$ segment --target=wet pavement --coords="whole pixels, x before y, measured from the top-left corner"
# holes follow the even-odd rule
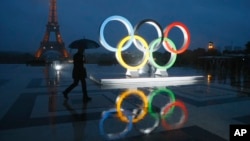
[[[246,76],[241,76],[243,79],[228,77],[223,77],[223,79],[216,79],[221,77],[205,73],[189,68],[171,68],[168,72],[170,76],[192,76],[203,75],[204,79],[198,81],[182,84],[175,83],[163,85],[134,85],[127,88],[125,86],[107,87],[102,86],[87,78],[88,92],[89,96],[93,98],[91,102],[82,102],[82,94],[80,85],[73,90],[69,96],[69,100],[65,101],[62,92],[66,87],[72,83],[71,74],[72,68],[72,64],[65,64],[60,72],[55,71],[53,67],[32,67],[19,64],[1,64],[0,75],[0,141],[7,141],[21,140],[30,141],[68,141],[72,140],[76,141],[95,140],[123,140],[136,141],[140,140],[151,141],[187,141],[191,140],[200,141],[220,141],[229,140],[229,125],[234,124],[250,124],[250,112],[249,108],[250,102],[250,84]],[[118,65],[114,66],[108,66],[86,65],[88,74],[100,78],[115,78],[124,77],[125,70]]]

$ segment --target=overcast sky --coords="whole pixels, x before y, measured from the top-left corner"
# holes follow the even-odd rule
[[[84,37],[99,41],[99,28],[103,21],[110,16],[115,15],[119,15],[128,19],[133,26],[144,19],[152,19],[156,21],[164,28],[172,22],[177,21],[184,23],[188,27],[191,34],[191,40],[190,49],[194,49],[200,47],[206,47],[209,41],[213,41],[215,45],[222,48],[227,45],[240,46],[244,48],[247,41],[250,41],[250,0],[57,0],[57,5],[58,19],[60,27],[60,31],[66,47],[74,40]],[[48,20],[49,4],[49,0],[0,0],[0,16],[1,20],[0,25],[0,50],[13,51],[22,51],[34,53],[38,48],[44,36]],[[108,39],[114,44],[120,40],[126,30],[120,30],[121,27],[118,22],[116,26],[108,28],[105,31]],[[177,45],[182,44],[183,37],[177,29],[170,32],[177,35],[179,39],[174,41]],[[151,27],[147,27],[149,31]]]

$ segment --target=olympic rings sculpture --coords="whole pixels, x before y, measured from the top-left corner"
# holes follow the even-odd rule
[[[116,99],[116,108],[113,108],[102,113],[102,118],[100,121],[99,126],[101,135],[102,135],[108,139],[116,139],[124,137],[127,134],[132,130],[133,126],[133,124],[135,124],[135,128],[140,132],[144,134],[148,134],[152,132],[158,127],[160,123],[162,123],[162,127],[168,130],[175,129],[181,127],[187,120],[188,114],[187,109],[183,102],[180,101],[175,99],[175,96],[172,91],[166,88],[160,88],[155,90],[153,90],[147,97],[145,94],[142,90],[127,90],[121,93]],[[107,118],[116,118],[120,119],[120,121],[125,123],[127,124],[124,130],[120,132],[116,133],[106,133],[104,129],[104,123]],[[127,97],[132,96],[132,95],[136,96],[142,100],[142,104],[139,108],[135,108],[131,110],[126,110],[121,106],[123,102]],[[159,94],[163,94],[169,97],[169,101],[166,105],[162,106],[160,112],[154,111],[152,107],[153,107],[152,103],[154,98]],[[140,122],[145,117],[147,113],[155,120],[153,125],[151,127],[140,129],[137,125],[136,123]],[[182,115],[180,119],[177,123],[170,123],[166,120],[170,117],[171,117],[174,112],[176,107],[180,108],[182,112]]]
[[[129,70],[137,70],[143,67],[147,62],[149,60],[150,64],[151,64],[156,68],[161,70],[165,70],[171,67],[174,63],[176,59],[177,54],[183,53],[183,52],[187,50],[190,44],[190,33],[186,25],[180,22],[174,22],[169,25],[163,30],[162,29],[160,25],[160,24],[153,20],[149,19],[145,19],[140,22],[133,28],[132,24],[125,18],[121,16],[116,15],[112,16],[111,16],[104,20],[100,27],[100,39],[99,37],[100,42],[103,46],[105,48],[108,50],[116,53],[116,58],[119,63],[125,68]],[[117,47],[114,47],[107,43],[107,42],[104,36],[104,30],[107,24],[112,21],[118,21],[122,23],[126,28],[128,32],[128,36],[127,36],[123,38],[118,42]],[[144,56],[140,64],[133,66],[126,64],[122,58],[121,52],[129,48],[132,44],[134,44],[136,48],[143,52]],[[158,37],[149,43],[142,37],[137,34],[137,33],[139,29],[143,24],[148,24],[152,26],[156,29]],[[153,52],[158,50],[161,46],[162,45],[165,49],[165,50],[172,54],[169,60],[165,65],[161,66],[156,63],[153,56]],[[169,32],[175,27],[179,28],[182,32],[184,37],[184,41],[182,45],[179,50],[177,50],[175,45],[172,41],[172,40],[168,38]]]

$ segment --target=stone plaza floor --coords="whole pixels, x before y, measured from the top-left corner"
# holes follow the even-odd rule
[[[87,78],[88,94],[93,100],[89,102],[82,102],[82,94],[80,84],[69,94],[69,98],[66,102],[61,92],[72,83],[71,73],[73,65],[69,64],[64,65],[63,69],[57,74],[52,67],[48,66],[33,67],[20,64],[0,64],[0,141],[15,141],[19,140],[26,141],[87,141],[117,140],[138,141],[140,140],[149,141],[224,141],[229,140],[229,125],[234,124],[250,124],[250,86],[248,81],[245,86],[230,85],[230,80],[216,81],[211,80],[209,76],[205,75],[203,79],[199,82],[182,85],[174,84],[175,85],[166,84],[166,86],[142,86],[132,89],[127,89],[123,87],[109,88],[104,88]],[[126,92],[137,93],[141,92],[147,96],[154,93],[164,93],[164,90],[167,94],[155,95],[151,105],[157,116],[157,119],[148,112],[139,122],[129,124],[121,121],[115,113],[109,118],[105,119],[104,112],[116,107],[117,98]],[[118,65],[112,66],[86,65],[87,73],[95,76],[102,77],[123,76],[126,71]],[[132,110],[134,115],[133,119],[139,119],[143,112],[139,110],[135,111],[141,101],[134,97],[123,100],[122,108],[128,110]],[[171,68],[168,75],[181,76],[185,75],[190,76],[203,74],[190,69],[180,68]],[[169,116],[162,118],[159,114],[162,108],[173,99],[181,103],[169,109],[170,113]],[[146,130],[153,130],[151,133],[145,134]],[[124,118],[129,117],[130,113],[127,113]]]

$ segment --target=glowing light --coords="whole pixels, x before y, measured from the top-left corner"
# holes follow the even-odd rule
[[[62,66],[59,61],[53,61],[53,63],[54,69],[58,71],[62,69]]]
[[[208,74],[207,77],[207,82],[210,83],[212,79],[212,75]]]
[[[208,47],[208,49],[214,49],[214,45],[213,42],[209,42]]]
[[[62,68],[62,66],[58,64],[56,65],[55,66],[56,71],[57,70],[61,70]]]

